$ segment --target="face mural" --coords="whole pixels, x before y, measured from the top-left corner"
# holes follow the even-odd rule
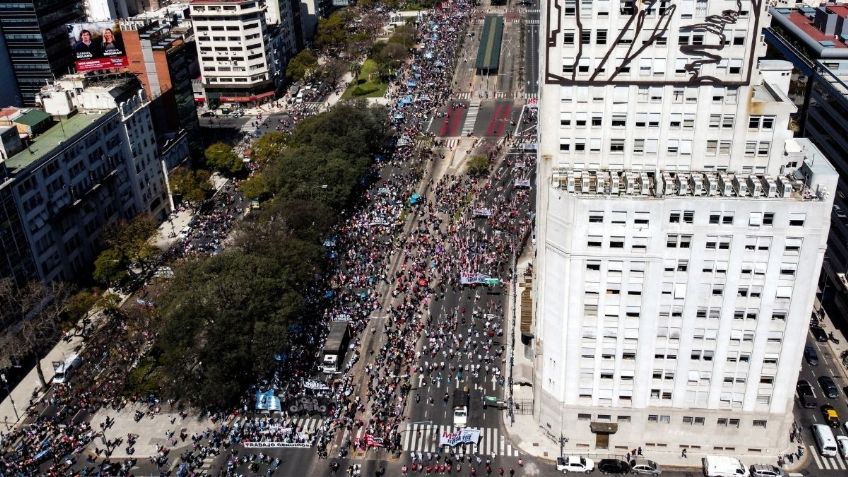
[[[763,0],[707,0],[593,0],[579,0],[547,0],[545,80],[547,84],[594,86],[613,84],[636,84],[657,86],[710,84],[730,86],[748,84],[755,59]],[[729,7],[716,14],[706,14],[708,4],[719,1]],[[609,29],[592,31],[592,26]]]

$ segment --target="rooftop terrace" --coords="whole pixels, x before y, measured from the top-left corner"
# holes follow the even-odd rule
[[[58,146],[80,133],[109,112],[78,114],[69,118],[64,118],[57,122],[45,132],[35,137],[27,147],[7,160],[6,165],[13,174],[38,161]]]

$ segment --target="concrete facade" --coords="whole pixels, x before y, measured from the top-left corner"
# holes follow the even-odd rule
[[[272,53],[266,18],[266,6],[263,0],[194,0],[191,4],[191,16],[195,30],[199,61],[203,84],[208,100],[222,102],[252,102],[268,97],[273,97],[275,88]]]
[[[673,8],[624,2],[611,8],[609,2],[582,3],[551,0],[542,4],[543,25],[550,25],[542,48],[534,296],[535,414],[542,429],[567,439],[566,452],[621,455],[639,446],[658,452],[774,456],[787,448],[795,384],[825,247],[837,175],[825,156],[809,141],[792,139],[788,117],[796,108],[787,96],[791,67],[787,62],[756,60],[765,50],[758,30],[767,23],[765,11],[747,3],[723,12],[721,3],[685,2]],[[637,27],[637,16],[644,15],[646,24]]]

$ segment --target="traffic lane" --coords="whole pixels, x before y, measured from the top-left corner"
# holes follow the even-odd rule
[[[845,421],[848,416],[848,405],[844,388],[846,384],[839,368],[842,366],[838,358],[833,356],[827,343],[818,342],[809,334],[806,345],[815,348],[818,358],[818,365],[812,366],[803,358],[799,379],[804,379],[809,382],[815,394],[817,407],[813,409],[805,409],[798,406],[799,412],[802,417],[802,424],[805,429],[806,442],[812,442],[812,436],[808,427],[813,424],[826,424],[819,408],[825,404],[829,404],[837,410],[841,421]],[[834,399],[827,398],[818,382],[819,376],[830,376],[834,381],[839,389],[838,397]],[[798,395],[796,391],[796,405]],[[844,429],[836,433],[844,431]]]
[[[274,448],[246,449],[239,444],[234,449],[240,459],[239,464],[233,467],[234,471],[241,475],[274,475],[293,476],[326,475],[330,473],[330,463],[336,461],[340,463],[340,471],[339,475],[344,475],[342,471],[346,466],[342,467],[347,459],[319,459],[315,448]],[[216,469],[221,471],[212,475],[225,475],[229,467],[227,462],[232,452],[222,452],[213,462],[211,469]],[[256,470],[251,469],[251,463],[241,463],[241,457],[256,456]],[[274,459],[279,459],[279,466],[270,474],[266,472],[274,467]],[[259,453],[269,457],[263,462],[258,460]]]

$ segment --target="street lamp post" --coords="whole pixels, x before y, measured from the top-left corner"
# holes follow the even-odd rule
[[[20,418],[13,399],[5,373],[0,373],[0,378],[3,382],[14,412],[16,420],[16,422],[20,420]],[[6,423],[7,431],[9,427],[7,421]]]

